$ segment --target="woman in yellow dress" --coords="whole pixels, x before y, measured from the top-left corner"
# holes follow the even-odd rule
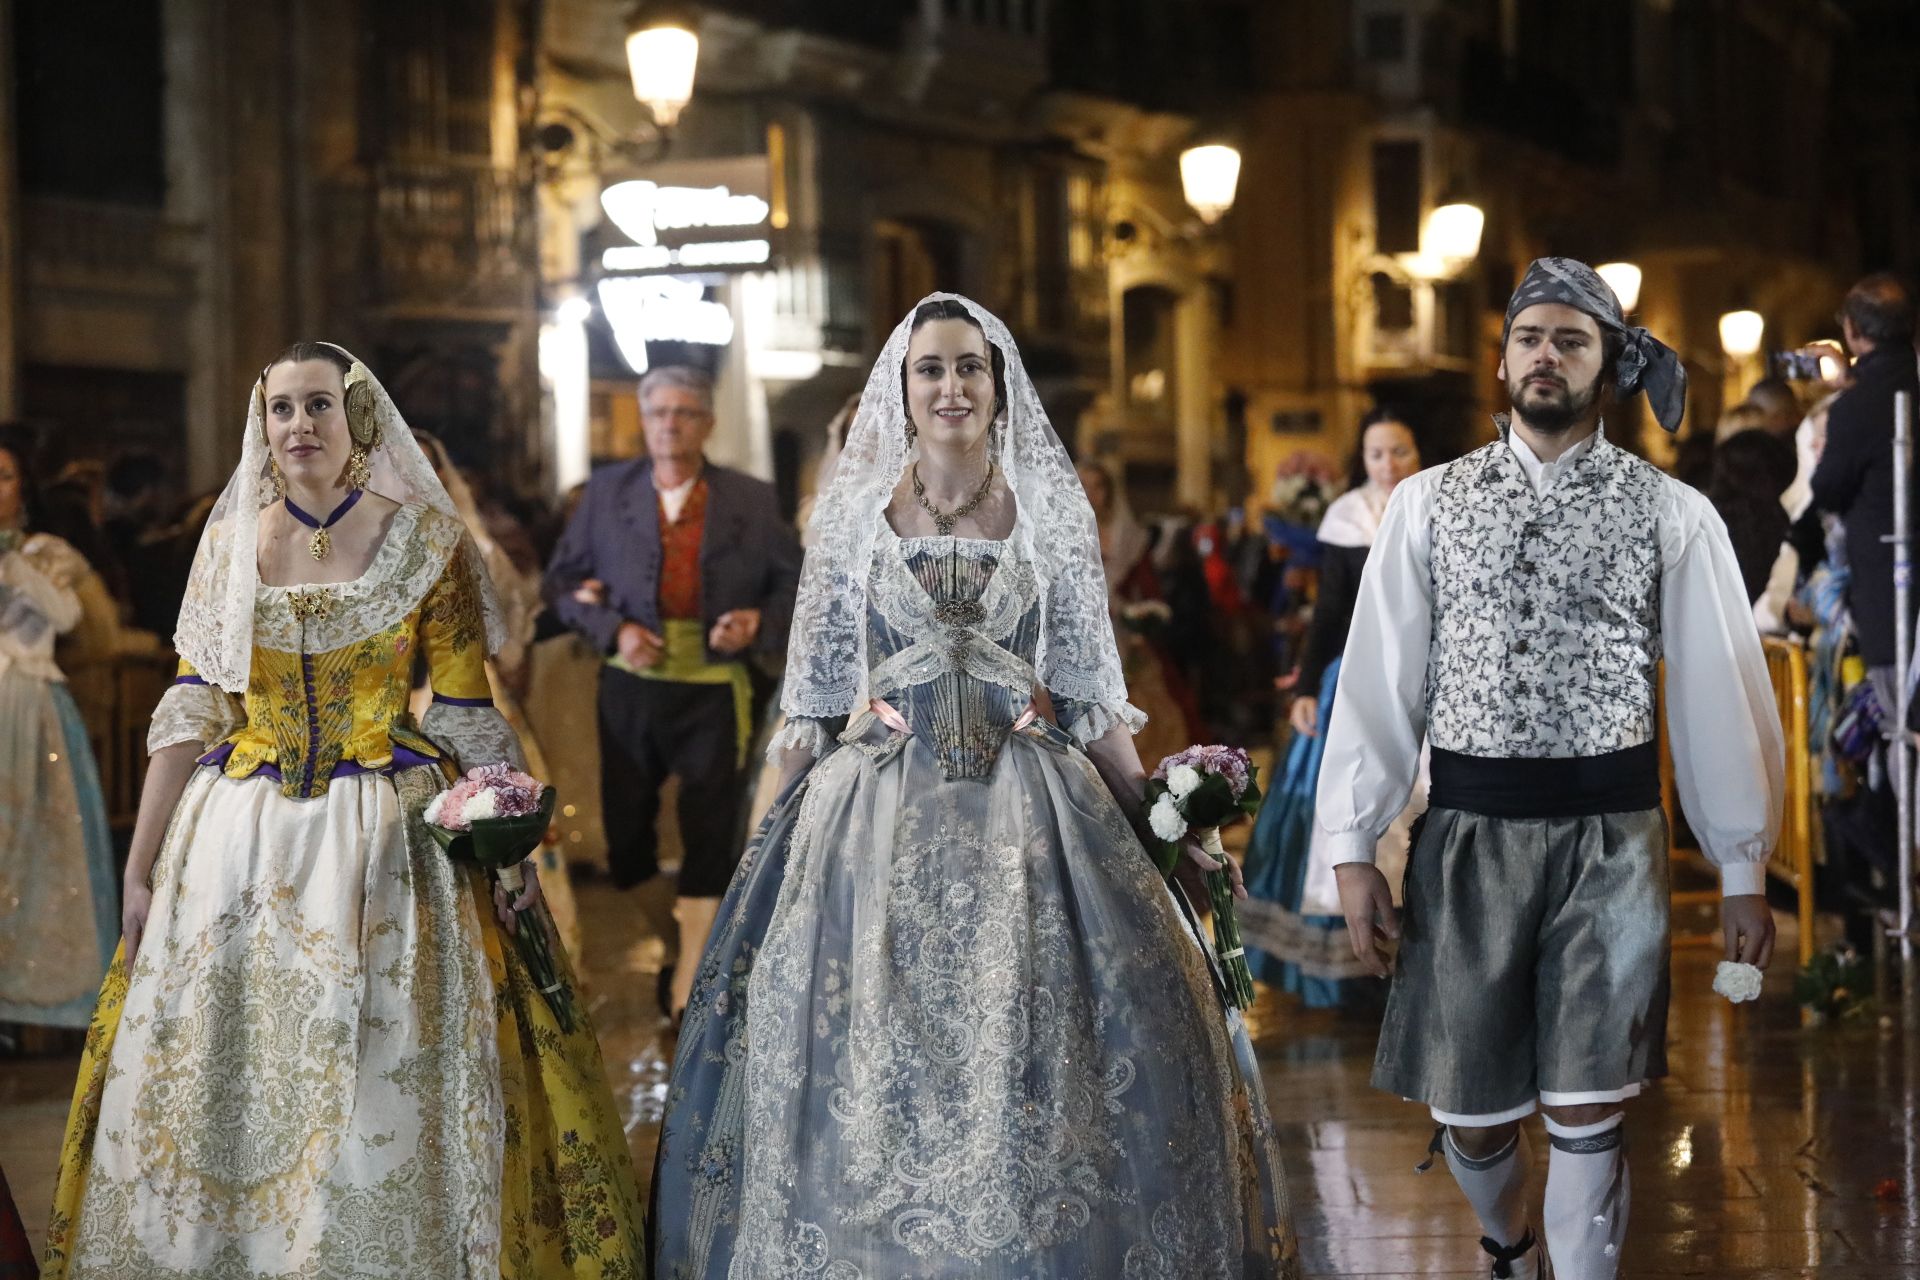
[[[270,1277],[635,1277],[642,1254],[634,1173],[592,1030],[583,1016],[564,1033],[531,983],[508,933],[551,924],[534,877],[516,902],[438,850],[421,815],[455,770],[522,758],[511,730],[491,704],[484,662],[503,637],[498,605],[475,546],[391,400],[367,370],[339,347],[305,342],[270,363],[254,389],[240,465],[203,534],[176,635],[181,674],[152,717],[150,767],[125,879],[122,941],[88,1033],[59,1172],[46,1256],[47,1277],[260,1280]],[[406,709],[415,650],[425,653],[436,701],[417,727]]]

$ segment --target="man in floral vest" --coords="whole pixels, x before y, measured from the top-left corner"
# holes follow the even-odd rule
[[[1666,715],[1680,800],[1707,857],[1721,869],[1726,960],[1766,966],[1775,931],[1763,894],[1764,864],[1780,828],[1784,747],[1765,662],[1727,533],[1705,498],[1608,441],[1601,419],[1611,405],[1644,390],[1662,427],[1674,431],[1684,410],[1685,374],[1676,353],[1625,319],[1612,289],[1585,263],[1551,257],[1534,262],[1508,306],[1500,370],[1513,411],[1496,419],[1500,438],[1453,463],[1417,474],[1394,490],[1362,578],[1316,797],[1356,955],[1392,983],[1373,1075],[1374,1086],[1426,1105],[1441,1128],[1434,1139],[1483,1225],[1494,1277],[1547,1275],[1523,1197],[1530,1154],[1518,1121],[1542,1108],[1551,1150],[1543,1219],[1546,1253],[1558,1280],[1610,1280],[1618,1274],[1630,1200],[1621,1131],[1624,1103],[1665,1069],[1669,884],[1655,723],[1659,664],[1664,658]],[[1398,923],[1374,845],[1406,802],[1424,736],[1431,747],[1430,808],[1414,836]]]
[[[676,1018],[685,1005],[708,934],[741,851],[737,834],[745,794],[743,769],[752,725],[752,690],[744,657],[751,651],[778,653],[785,647],[801,561],[800,546],[767,483],[706,461],[703,450],[714,423],[712,379],[691,367],[662,366],[642,378],[639,394],[647,457],[605,468],[591,479],[546,571],[545,594],[551,608],[606,655],[599,692],[603,816],[614,883],[628,888],[656,875],[659,790],[671,774],[680,778],[679,815],[683,849],[674,914],[680,926],[680,958],[672,970],[667,1012]]]

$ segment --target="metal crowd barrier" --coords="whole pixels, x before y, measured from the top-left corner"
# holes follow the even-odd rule
[[[1781,833],[1767,865],[1768,874],[1796,890],[1799,964],[1804,965],[1812,958],[1814,947],[1814,872],[1817,832],[1816,803],[1813,791],[1813,762],[1808,726],[1808,682],[1805,647],[1797,641],[1765,637],[1763,647],[1786,746],[1784,806]],[[1680,822],[1670,749],[1662,715],[1660,739],[1661,788],[1671,833]],[[1675,890],[1671,896],[1674,909],[1718,905],[1718,887],[1698,890]],[[1714,946],[1717,942],[1711,931],[1675,931],[1672,942],[1677,947]],[[1671,849],[1672,859],[1717,875],[1696,849]]]

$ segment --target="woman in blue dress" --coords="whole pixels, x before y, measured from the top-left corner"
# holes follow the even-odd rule
[[[1329,506],[1318,531],[1319,586],[1305,640],[1289,720],[1294,735],[1259,815],[1248,850],[1247,885],[1251,900],[1237,912],[1254,977],[1298,995],[1307,1007],[1334,1007],[1352,1000],[1366,973],[1352,953],[1330,864],[1318,856],[1320,840],[1312,811],[1324,740],[1319,730],[1328,722],[1362,571],[1392,490],[1422,467],[1418,439],[1400,412],[1382,408],[1362,419],[1352,487]],[[1380,841],[1379,862],[1397,893],[1413,813],[1411,807]],[[1415,805],[1423,805],[1424,787],[1416,786]]]
[[[56,638],[80,625],[91,566],[69,543],[33,526],[39,514],[26,442],[19,434],[0,435],[0,1022],[84,1029],[120,930],[113,849],[98,773],[84,722],[55,659]]]
[[[1142,717],[1126,700],[1092,510],[1002,323],[968,300],[935,294],[899,324],[874,368],[831,486],[816,506],[782,694],[788,722],[775,744],[787,780],[737,872],[697,978],[675,1061],[654,1185],[652,1262],[662,1280],[847,1280],[1298,1276],[1297,1246],[1258,1071],[1240,1018],[1224,1007],[1200,939],[1136,836],[1145,776],[1130,740]],[[1192,844],[1186,865],[1213,864]]]

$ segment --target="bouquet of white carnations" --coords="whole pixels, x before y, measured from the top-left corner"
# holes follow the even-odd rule
[[[1155,858],[1163,874],[1171,876],[1181,856],[1179,842],[1191,833],[1218,865],[1207,874],[1215,944],[1235,1006],[1246,1010],[1253,1002],[1252,984],[1236,919],[1227,855],[1219,837],[1221,825],[1257,813],[1261,797],[1256,768],[1245,751],[1227,746],[1194,746],[1162,760],[1148,781],[1145,792],[1149,824],[1159,843]]]
[[[504,764],[476,767],[434,798],[423,815],[433,838],[451,858],[490,870],[503,888],[516,897],[525,889],[522,862],[541,845],[550,824],[556,798],[556,790]],[[541,920],[524,921],[514,934],[516,945],[531,978],[552,1011],[563,1033],[573,1029],[573,996],[558,972]]]
[[[1712,989],[1735,1004],[1759,999],[1763,979],[1761,970],[1752,964],[1736,962],[1722,961],[1717,965]]]

